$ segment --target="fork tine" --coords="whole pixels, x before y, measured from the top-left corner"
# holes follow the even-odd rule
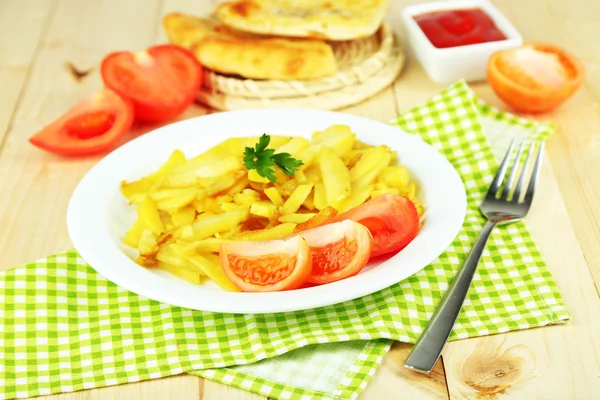
[[[524,148],[525,142],[524,140],[520,145],[508,178],[506,183],[504,189],[502,197],[503,197],[507,200],[513,184],[513,182],[516,176],[520,161],[522,152]]]
[[[487,193],[488,196],[496,197],[497,192],[501,185],[505,175],[512,150],[514,145],[515,139],[513,139],[510,144],[510,145],[496,174],[491,184]]]
[[[525,183],[527,173],[527,169],[535,147],[535,141],[532,141],[526,156],[522,171],[516,187],[515,191],[513,195],[513,199],[519,202]]]
[[[532,176],[529,183],[525,197],[525,202],[531,203],[533,198],[535,189],[539,175],[540,175],[543,156],[545,145],[544,141],[540,145],[535,164],[533,169]]]

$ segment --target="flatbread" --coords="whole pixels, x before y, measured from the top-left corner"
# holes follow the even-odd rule
[[[237,75],[248,78],[259,79],[296,80],[315,79],[333,75],[337,70],[337,64],[331,47],[323,40],[263,37],[238,32],[212,20],[199,18],[177,13],[170,13],[163,18],[163,25],[170,42],[189,49],[194,53],[202,65],[220,73]]]
[[[225,25],[238,30],[259,34],[327,39],[328,40],[350,40],[374,34],[381,24],[389,5],[389,0],[237,0],[219,6],[216,13],[218,17]]]

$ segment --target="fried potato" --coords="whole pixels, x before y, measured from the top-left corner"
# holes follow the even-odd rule
[[[330,206],[337,207],[342,200],[349,196],[351,188],[350,173],[338,155],[332,150],[327,147],[323,147],[320,152],[319,157],[319,163],[324,186],[325,186],[326,200],[327,205]]]
[[[274,167],[276,180],[273,184],[254,169],[247,171],[243,164],[244,149],[255,145],[259,137],[237,137],[225,140],[207,151],[188,160],[181,151],[176,151],[153,173],[134,182],[121,182],[121,192],[130,204],[137,207],[137,216],[123,238],[125,244],[138,251],[136,262],[145,267],[162,269],[193,283],[200,284],[206,275],[227,290],[237,290],[222,272],[217,254],[222,244],[238,241],[264,241],[285,238],[295,233],[324,224],[338,213],[361,205],[369,199],[387,193],[403,195],[412,200],[420,216],[424,214],[424,208],[417,198],[417,184],[411,180],[407,168],[394,164],[395,153],[386,146],[373,146],[357,141],[350,128],[342,125],[334,125],[313,134],[312,140],[300,137],[272,136],[269,147],[276,153],[284,152],[308,162],[288,177],[280,168]]]
[[[307,221],[303,223],[299,224],[295,227],[294,232],[295,233],[303,231],[319,226],[334,217],[339,213],[335,208],[331,207],[326,207]]]

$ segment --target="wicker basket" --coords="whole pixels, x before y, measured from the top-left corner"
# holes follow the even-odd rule
[[[394,81],[404,65],[404,51],[398,39],[394,37],[387,25],[383,25],[379,31],[371,37],[355,41],[342,42],[333,45],[340,69],[336,75],[324,79],[305,81],[288,81],[239,79],[209,72],[207,81],[196,97],[199,102],[219,110],[226,110],[256,108],[293,108],[338,109],[358,103],[376,94]]]

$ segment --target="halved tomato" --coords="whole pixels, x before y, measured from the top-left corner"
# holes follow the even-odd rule
[[[172,119],[184,111],[187,107],[193,103],[203,78],[203,69],[191,52],[181,47],[174,45],[158,45],[137,53],[133,53],[125,51],[111,53],[104,58],[101,68],[102,78],[106,86],[127,98],[133,103],[136,119],[151,121],[164,121]]]
[[[415,205],[406,197],[390,194],[384,194],[370,200],[362,205],[349,210],[330,219],[328,223],[338,222],[349,219],[360,223],[368,228],[373,237],[373,247],[371,255],[373,257],[384,254],[398,252],[408,245],[417,236],[419,224],[419,217]]]
[[[517,49],[506,50],[493,54],[488,63],[488,80],[493,89],[502,100],[517,111],[533,113],[547,111],[557,106],[573,95],[581,85],[585,76],[583,64],[573,55],[560,47],[548,43],[530,42]]]
[[[220,255],[221,265],[228,278],[244,292],[256,292],[279,291],[297,289],[305,283],[312,270],[311,252],[307,242],[299,235],[286,240],[274,240],[266,242],[238,242],[220,245]]]
[[[30,138],[30,142],[41,149],[58,154],[70,156],[82,156],[100,152],[111,148],[130,128],[133,122],[133,109],[131,104],[113,91],[105,88],[97,92],[92,96],[82,101],[69,110],[63,115]]]
[[[311,284],[324,284],[340,280],[357,274],[367,263],[371,255],[373,239],[368,229],[363,225],[351,220],[344,221],[323,226],[299,233],[306,241],[311,249],[312,265],[312,272],[306,281]]]

